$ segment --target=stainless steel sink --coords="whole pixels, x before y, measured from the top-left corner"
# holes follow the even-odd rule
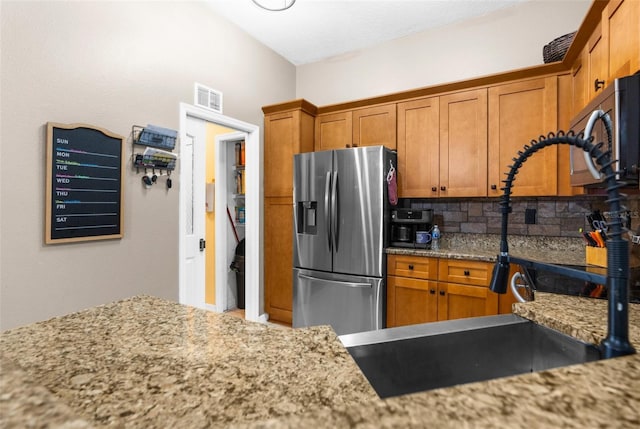
[[[340,339],[380,397],[383,398],[444,387],[548,369],[601,359],[599,351],[594,345],[584,343],[573,338],[515,315],[509,314],[430,323],[340,336]]]

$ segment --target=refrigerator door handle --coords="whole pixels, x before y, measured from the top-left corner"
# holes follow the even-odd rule
[[[332,217],[331,224],[332,222],[333,240],[334,251],[337,252],[338,251],[339,229],[339,224],[338,220],[339,218],[338,195],[338,173],[336,170],[334,173],[332,188],[331,196],[332,200],[331,203]]]
[[[331,231],[331,226],[329,222],[329,217],[328,215],[330,207],[330,202],[329,200],[331,176],[331,172],[328,171],[326,174],[325,190],[324,197],[324,213],[327,214],[326,218],[328,223],[326,229],[327,232],[328,248],[330,252],[332,250]]]
[[[339,284],[342,286],[354,288],[370,288],[373,286],[369,283],[365,283],[347,282],[333,280],[330,282]],[[313,281],[322,281],[324,280],[316,277],[314,277],[308,276],[303,274],[298,274],[298,277]]]

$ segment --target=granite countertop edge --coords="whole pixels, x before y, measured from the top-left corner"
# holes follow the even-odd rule
[[[443,239],[439,250],[433,250],[425,248],[403,247],[388,247],[385,253],[389,255],[402,255],[432,257],[451,259],[460,259],[489,262],[495,262],[500,249],[500,236],[489,234],[451,234]],[[542,262],[552,261],[557,264],[570,265],[585,265],[585,249],[582,239],[574,237],[516,236],[509,235],[509,255]]]
[[[580,427],[599,426],[636,427],[640,419],[640,355],[635,355],[380,400],[332,330],[327,326],[299,329],[279,328],[190,307],[154,297],[138,296],[1,333],[0,418],[1,427],[21,427],[27,424],[56,427],[164,427],[171,424],[216,427],[422,427],[427,421],[438,427],[494,427],[498,426],[523,427]],[[599,343],[606,334],[606,301],[539,293],[534,302],[513,305],[516,314],[591,343]],[[640,344],[640,305],[631,305],[630,318],[632,344]],[[118,330],[132,335],[117,337]],[[101,348],[101,341],[109,342],[109,347]]]

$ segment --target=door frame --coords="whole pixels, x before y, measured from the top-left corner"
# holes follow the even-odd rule
[[[215,270],[216,285],[215,292],[216,307],[218,311],[225,311],[217,303],[223,303],[228,304],[229,278],[236,276],[231,274],[229,268],[233,259],[230,255],[235,255],[235,249],[237,245],[234,238],[230,238],[232,231],[226,211],[228,207],[228,196],[229,182],[227,178],[229,169],[228,161],[229,157],[229,143],[244,140],[246,150],[248,136],[246,132],[240,131],[227,133],[215,135],[215,198],[214,209],[217,214],[215,218],[215,253],[216,257]],[[245,229],[242,233],[246,240],[247,233],[245,224]],[[228,255],[224,260],[221,255]],[[245,265],[245,276],[247,271]],[[235,286],[235,281],[231,282]]]
[[[246,158],[246,179],[247,196],[245,200],[246,213],[245,218],[246,247],[245,252],[245,286],[246,290],[245,303],[245,319],[254,321],[265,322],[269,319],[264,311],[263,248],[262,208],[263,192],[261,184],[263,148],[260,136],[260,127],[186,103],[180,103],[180,134],[181,140],[186,139],[187,129],[187,117],[192,117],[247,133],[245,154]],[[180,192],[179,215],[179,291],[180,302],[184,304],[183,297],[190,296],[183,266],[185,218],[184,214],[186,202]],[[224,311],[224,306],[209,306],[204,301],[204,293],[202,293],[202,302],[196,303],[197,307],[210,309],[219,312]],[[199,211],[196,216],[205,216],[204,205]],[[220,256],[216,254],[216,267],[226,261],[217,261]],[[220,281],[216,278],[216,285],[227,284]],[[195,144],[204,144],[205,142],[196,141]],[[219,293],[216,289],[216,302]],[[205,284],[199,286],[204,290]],[[203,158],[202,163],[207,162]],[[216,277],[218,272],[216,268]]]

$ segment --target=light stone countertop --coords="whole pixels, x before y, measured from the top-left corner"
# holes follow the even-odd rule
[[[640,423],[640,355],[636,355],[380,400],[330,327],[291,329],[264,325],[147,296],[138,296],[1,333],[0,340],[2,352],[0,378],[0,427],[55,427],[74,428],[97,427],[304,427],[325,428],[348,427],[637,427]],[[606,334],[606,301],[538,293],[536,302],[516,305],[516,313],[587,341],[599,342]],[[632,344],[640,345],[640,305],[631,305],[630,323]]]
[[[338,406],[354,406],[369,403],[376,398],[376,394],[329,326],[295,330],[250,322],[233,316],[215,313],[148,296],[136,297],[3,332],[0,336],[0,428],[40,427],[50,423],[54,427],[100,427],[104,426],[136,428],[164,427],[221,427],[305,413],[309,409],[330,410]]]
[[[571,237],[544,237],[511,235],[508,237],[509,255],[544,262],[567,265],[585,265],[585,251],[582,239]],[[489,234],[449,234],[442,239],[440,250],[436,251],[428,249],[391,247],[386,250],[386,254],[412,255],[456,259],[464,259],[491,262],[495,262],[500,249],[500,236]]]

